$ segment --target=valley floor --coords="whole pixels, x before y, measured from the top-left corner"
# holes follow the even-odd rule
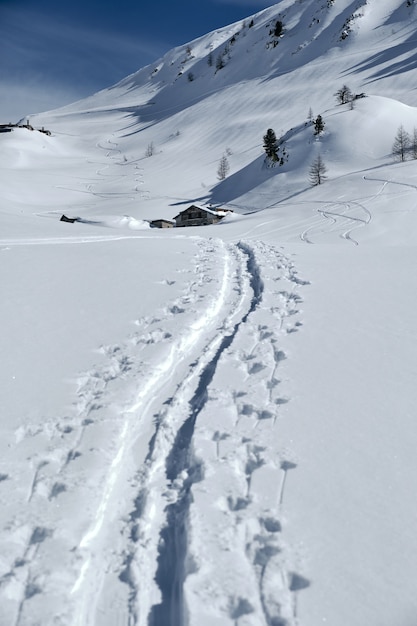
[[[177,233],[151,231],[105,238],[95,229],[75,224],[72,238],[1,240],[2,280],[8,287],[2,305],[2,387],[5,391],[1,422],[0,541],[0,626],[228,625],[235,626],[345,626],[347,614],[352,626],[412,624],[417,611],[415,550],[417,439],[415,420],[417,362],[413,348],[415,318],[409,295],[417,290],[417,259],[414,247],[355,246],[348,236],[343,245],[306,246],[314,234],[314,221],[300,229],[299,243],[276,245],[273,234],[250,235],[244,222]]]

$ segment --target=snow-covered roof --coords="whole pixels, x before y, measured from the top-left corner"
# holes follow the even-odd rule
[[[230,212],[229,210],[212,208],[200,206],[195,204],[192,204],[182,211],[176,216],[173,218],[176,219],[180,215],[191,209],[197,209],[205,212],[212,215],[223,217],[229,213]]]

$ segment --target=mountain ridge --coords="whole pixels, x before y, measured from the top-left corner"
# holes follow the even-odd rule
[[[217,30],[171,50],[153,64],[146,66],[114,85],[74,104],[29,118],[35,125],[50,128],[64,141],[77,125],[82,133],[77,151],[87,143],[98,146],[114,146],[109,163],[114,165],[118,154],[123,154],[125,172],[139,163],[146,173],[147,193],[137,192],[138,199],[145,200],[135,210],[135,217],[145,218],[158,212],[158,216],[171,218],[173,197],[179,202],[228,203],[243,211],[265,208],[273,195],[279,201],[306,187],[309,164],[321,148],[329,167],[329,178],[346,167],[352,154],[351,137],[369,136],[365,128],[384,118],[376,135],[386,138],[378,148],[356,151],[363,168],[389,161],[389,152],[398,126],[403,123],[396,100],[410,106],[417,104],[417,98],[409,82],[415,66],[413,47],[416,27],[416,6],[402,0],[324,0],[320,3],[310,0],[284,0],[244,20]],[[285,138],[288,160],[283,166],[263,171],[262,137],[268,128],[274,128],[278,137]],[[355,94],[362,92],[372,100],[355,102],[355,110],[348,112],[348,105],[337,104],[335,93],[345,82]],[[225,181],[216,180],[217,162],[227,152],[231,172]],[[325,132],[315,138],[310,128],[309,114],[324,116]],[[170,181],[171,197],[162,198],[158,192],[160,174]],[[388,115],[377,109],[380,97],[394,100]],[[251,195],[257,188],[261,192],[254,208]],[[268,199],[266,206],[260,201],[265,185]],[[408,111],[412,118],[409,130],[414,126],[414,111]],[[106,134],[101,133],[105,119]]]

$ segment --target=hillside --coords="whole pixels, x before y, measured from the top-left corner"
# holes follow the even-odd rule
[[[4,296],[0,307],[2,404],[0,455],[0,626],[323,626],[413,625],[417,621],[415,506],[417,433],[415,428],[416,378],[414,295],[417,291],[417,163],[410,148],[403,162],[393,157],[393,143],[401,125],[413,141],[417,127],[415,77],[416,5],[410,0],[282,0],[271,8],[177,48],[113,86],[62,109],[26,117],[35,129],[48,129],[52,135],[17,127],[0,135],[0,270]],[[218,225],[155,230],[148,220],[173,217],[192,204],[233,210]],[[272,167],[264,160],[263,137],[271,127],[279,138],[283,164]],[[310,185],[310,168],[319,154],[327,168],[323,185]],[[335,94],[345,84],[360,97],[341,105]],[[224,155],[230,168],[224,180],[219,180],[218,167]],[[315,135],[313,120],[323,117],[324,131]],[[73,224],[60,221],[61,214],[78,219]]]

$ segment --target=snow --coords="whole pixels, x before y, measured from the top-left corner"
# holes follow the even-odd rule
[[[417,183],[415,161],[395,162],[390,151],[400,124],[412,135],[417,124],[417,103],[413,85],[415,9],[398,0],[316,2],[285,0],[249,19],[207,35],[176,50],[113,87],[65,108],[28,118],[33,127],[51,130],[52,136],[18,127],[0,136],[0,279],[4,290],[1,304],[0,573],[0,626],[221,626],[364,626],[407,626],[416,622],[417,474],[415,315],[417,284]],[[215,226],[163,229],[150,228],[149,220],[172,217],[192,204],[232,211]],[[269,127],[284,139],[290,159],[281,167],[265,167],[261,138]],[[327,180],[318,187],[309,186],[309,164],[320,153],[327,167]],[[338,105],[334,94],[344,83],[367,96],[350,105]],[[309,108],[323,116],[325,131],[317,138],[307,118]],[[231,174],[220,183],[216,175],[221,155],[227,154]],[[234,34],[224,68],[216,72],[215,59]],[[269,30],[279,18],[285,31],[274,48]],[[341,41],[342,27],[349,18],[350,35]],[[60,222],[62,214],[78,219],[73,223]],[[155,154],[145,156],[151,142]],[[211,50],[215,64],[206,63]]]

